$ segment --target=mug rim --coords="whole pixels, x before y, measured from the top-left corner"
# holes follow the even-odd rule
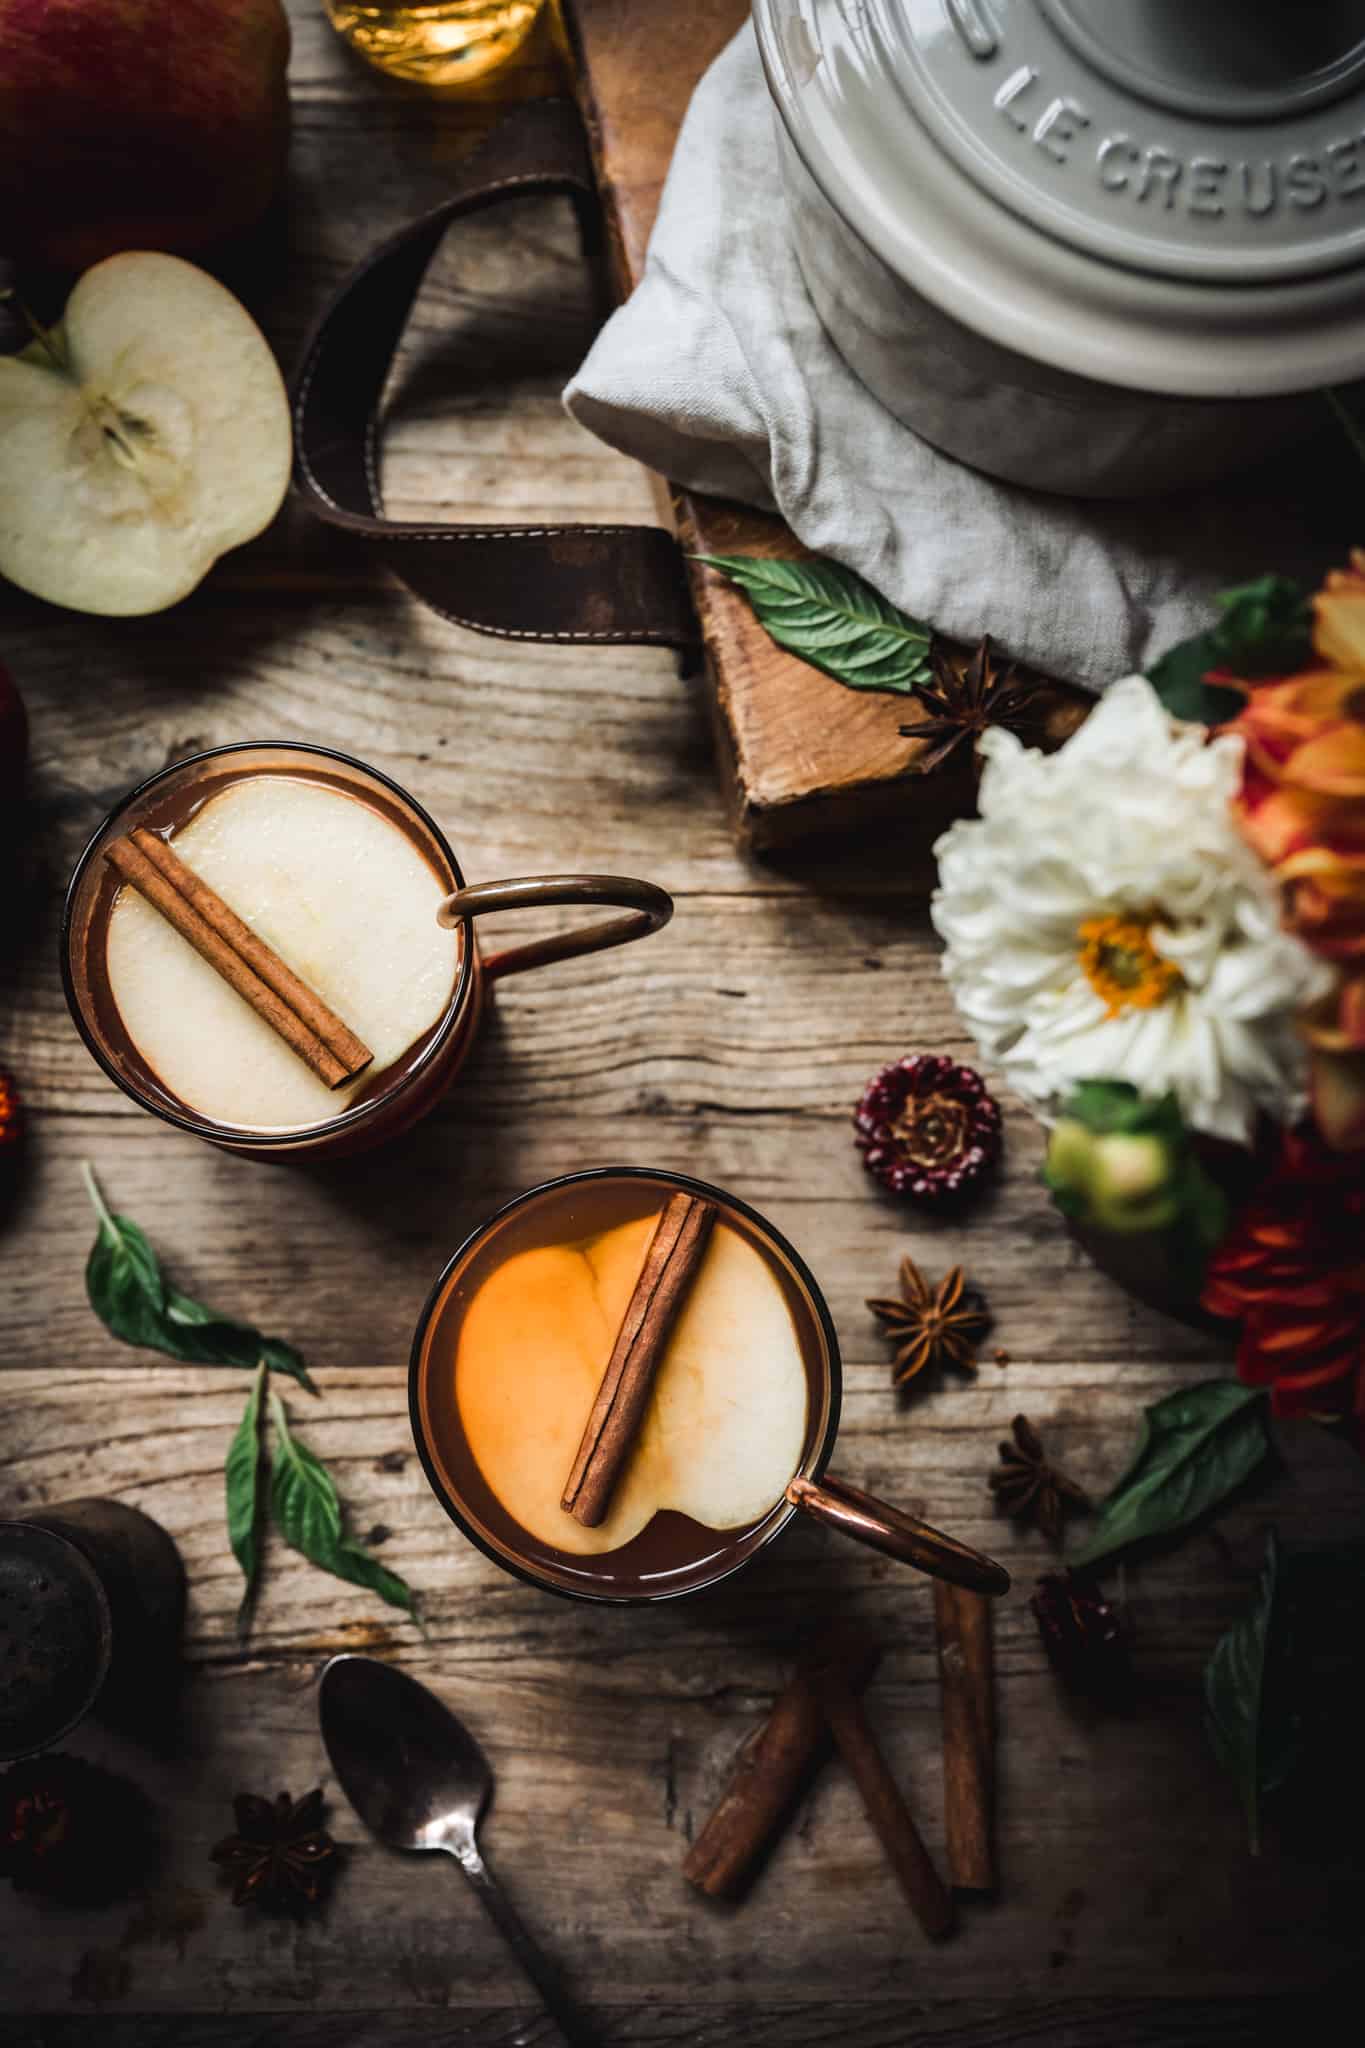
[[[838,1338],[827,1301],[810,1268],[782,1231],[758,1210],[729,1191],[683,1172],[622,1162],[554,1176],[513,1196],[468,1233],[443,1267],[420,1312],[410,1351],[408,1382],[409,1421],[418,1458],[433,1495],[463,1536],[504,1571],[539,1590],[563,1599],[616,1608],[652,1606],[706,1592],[745,1569],[800,1511],[784,1495],[769,1527],[753,1548],[696,1583],[654,1591],[617,1593],[555,1584],[522,1560],[508,1557],[488,1542],[448,1492],[431,1456],[420,1415],[419,1390],[425,1337],[448,1282],[457,1267],[498,1224],[538,1196],[590,1182],[624,1178],[648,1181],[714,1201],[737,1213],[771,1240],[791,1265],[805,1291],[825,1343],[828,1366],[828,1403],[825,1423],[818,1442],[798,1467],[798,1474],[817,1480],[827,1467],[838,1434],[842,1401],[842,1361]]]
[[[306,741],[261,739],[230,742],[202,749],[155,771],[130,790],[107,812],[81,850],[68,883],[59,930],[59,961],[67,1009],[86,1047],[107,1077],[136,1105],[178,1129],[213,1143],[229,1142],[234,1149],[266,1151],[315,1143],[361,1127],[429,1068],[467,1008],[474,971],[475,941],[472,918],[461,916],[462,940],[459,974],[447,1006],[421,1059],[404,1075],[399,1089],[351,1105],[321,1124],[263,1131],[221,1123],[150,1099],[117,1070],[88,1023],[75,990],[71,961],[71,938],[77,894],[99,844],[115,820],[165,780],[200,763],[239,753],[267,751],[308,755],[334,761],[371,777],[416,815],[446,859],[457,892],[467,885],[448,839],[421,803],[391,776],[363,760],[338,749]]]

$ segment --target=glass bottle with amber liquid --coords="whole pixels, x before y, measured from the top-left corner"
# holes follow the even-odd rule
[[[361,57],[391,76],[451,93],[469,92],[474,97],[500,97],[514,90],[518,75],[553,62],[555,0],[323,0],[332,25]]]

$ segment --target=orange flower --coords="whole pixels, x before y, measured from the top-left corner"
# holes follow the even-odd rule
[[[1365,674],[1365,550],[1352,550],[1350,569],[1329,571],[1322,590],[1314,599],[1314,641],[1317,651],[1337,669]]]
[[[1356,550],[1349,570],[1331,572],[1314,602],[1314,647],[1326,665],[1247,689],[1247,704],[1231,727],[1246,743],[1243,786],[1235,807],[1244,835],[1284,889],[1285,922],[1310,950],[1339,967],[1339,988],[1302,1020],[1313,1054],[1313,1112],[1328,1143],[1342,1150],[1365,1146],[1365,551]]]
[[[1341,1151],[1365,1148],[1365,971],[1342,981],[1334,993],[1305,1012],[1299,1021],[1311,1050],[1310,1085],[1314,1120],[1328,1144]]]

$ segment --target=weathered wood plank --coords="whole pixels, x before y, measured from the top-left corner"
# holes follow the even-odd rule
[[[800,1521],[729,1590],[634,1617],[544,1598],[503,1574],[458,1535],[431,1494],[411,1447],[404,1369],[319,1370],[320,1402],[290,1389],[286,1400],[301,1435],[333,1468],[356,1532],[381,1528],[383,1556],[423,1593],[429,1642],[457,1644],[459,1655],[495,1656],[510,1645],[588,1666],[606,1643],[624,1665],[589,1676],[590,1687],[629,1695],[643,1670],[686,1694],[695,1681],[685,1658],[700,1641],[725,1642],[736,1619],[770,1649],[788,1644],[808,1598],[868,1598],[923,1680],[932,1681],[932,1618],[920,1579]],[[160,1364],[129,1352],[130,1363],[103,1370],[13,1371],[0,1381],[0,1513],[104,1490],[145,1509],[169,1528],[184,1554],[192,1588],[186,1652],[194,1663],[242,1663],[233,1625],[241,1582],[222,1535],[221,1460],[246,1392],[236,1372]],[[1054,1557],[1037,1532],[1020,1531],[997,1515],[986,1481],[996,1442],[1019,1405],[1038,1419],[1058,1457],[1083,1483],[1103,1490],[1128,1447],[1137,1407],[1173,1384],[1166,1366],[1014,1362],[1004,1371],[987,1368],[976,1385],[927,1393],[908,1417],[898,1416],[879,1367],[849,1368],[837,1463],[844,1471],[999,1555],[1017,1577],[1015,1595],[997,1611],[997,1650],[1001,1668],[1042,1673],[1043,1657],[1022,1596]],[[1127,1567],[1126,1596],[1142,1614],[1143,1655],[1169,1677],[1196,1668],[1256,1574],[1265,1524],[1275,1518],[1288,1541],[1352,1534],[1365,1504],[1365,1476],[1347,1448],[1312,1425],[1281,1429],[1289,1468],[1174,1556]],[[381,1632],[388,1643],[414,1653],[421,1640],[411,1624],[371,1596],[321,1576],[283,1546],[271,1545],[266,1585],[246,1661],[330,1652]],[[665,1680],[657,1660],[683,1652],[679,1670]]]
[[[1345,1993],[1287,1999],[1052,1999],[1022,2020],[1014,2007],[974,2000],[951,2003],[909,1997],[844,2008],[838,2016],[838,2038],[844,2048],[916,2048],[931,2042],[945,2048],[1088,2048],[1259,2048],[1291,2028],[1329,2025]],[[100,2048],[439,2048],[558,2047],[550,2025],[523,2009],[398,2012],[159,2018],[154,2015],[47,2016],[20,2022],[12,2048],[84,2048],[93,2041]],[[595,2009],[609,2048],[613,2048],[827,2048],[831,2023],[829,2007],[822,2003],[765,2010],[741,2003],[700,2015],[695,2003]]]
[[[935,1440],[934,1507],[971,1540],[993,1539],[1021,1573],[997,1623],[1002,1733],[1001,1900],[969,1914],[960,1938],[927,1957],[840,1772],[830,1769],[745,1907],[717,1913],[683,1887],[677,1866],[742,1734],[780,1682],[793,1631],[821,1611],[854,1607],[891,1645],[868,1706],[933,1849],[941,1848],[938,1710],[928,1589],[911,1575],[801,1529],[733,1587],[644,1615],[607,1614],[535,1595],[458,1541],[426,1494],[413,1461],[389,1470],[405,1438],[400,1374],[325,1375],[322,1403],[294,1403],[307,1438],[333,1463],[357,1528],[391,1527],[382,1552],[426,1591],[430,1634],[272,1547],[255,1639],[243,1656],[228,1635],[236,1592],[218,1524],[216,1469],[238,1400],[222,1376],[170,1367],[118,1376],[11,1376],[6,1382],[6,1499],[109,1487],[158,1515],[177,1536],[191,1573],[190,1663],[172,1755],[150,1752],[87,1722],[76,1746],[134,1772],[163,1809],[171,1839],[149,1903],[53,1916],[6,1897],[6,2006],[21,2012],[103,2002],[173,2012],[290,2006],[505,2005],[521,1996],[514,1971],[452,1870],[406,1863],[370,1846],[341,1802],[331,1822],[352,1853],[324,1922],[301,1929],[256,1929],[215,1895],[206,1851],[226,1826],[230,1793],[325,1779],[311,1690],[321,1657],[338,1648],[377,1648],[434,1685],[468,1716],[500,1774],[488,1843],[537,1926],[557,1945],[589,1999],[727,2005],[739,1994],[760,2011],[838,1994],[846,2002],[942,1997],[1128,1996],[1158,1966],[1168,1996],[1236,1995],[1255,1982],[1310,1987],[1353,1952],[1343,1915],[1361,1872],[1357,1844],[1316,1865],[1285,1852],[1248,1865],[1233,1792],[1211,1765],[1199,1726],[1198,1662],[1248,1590],[1267,1518],[1294,1532],[1359,1515],[1361,1475],[1320,1433],[1305,1431],[1289,1447],[1304,1465],[1173,1557],[1130,1568],[1125,1586],[1145,1689],[1131,1717],[1099,1718],[1068,1705],[1047,1670],[1023,1599],[1037,1539],[1011,1539],[981,1513],[980,1443],[1009,1409],[1002,1395],[974,1431],[974,1457]],[[1062,1447],[1084,1469],[1088,1440],[1072,1429]]]

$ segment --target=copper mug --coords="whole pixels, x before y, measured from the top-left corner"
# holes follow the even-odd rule
[[[452,1257],[428,1297],[414,1336],[409,1375],[410,1417],[419,1458],[441,1505],[466,1537],[512,1575],[557,1593],[604,1603],[645,1604],[698,1591],[741,1569],[801,1512],[924,1573],[988,1594],[1002,1594],[1011,1581],[1001,1564],[828,1470],[839,1425],[843,1373],[837,1337],[826,1302],[808,1267],[777,1228],[737,1197],[688,1176],[649,1168],[615,1166],[578,1172],[545,1183],[521,1194],[473,1232]],[[721,1218],[763,1252],[778,1279],[797,1328],[807,1372],[807,1418],[802,1456],[784,1492],[759,1521],[739,1532],[706,1532],[716,1540],[671,1568],[654,1569],[629,1557],[650,1530],[615,1554],[572,1556],[537,1541],[508,1514],[481,1475],[463,1432],[455,1390],[454,1351],[465,1306],[500,1261],[536,1244],[565,1243],[654,1212],[678,1189],[716,1203]]]
[[[430,1111],[454,1081],[474,1042],[486,993],[501,978],[641,938],[668,923],[672,899],[654,884],[623,877],[583,874],[541,876],[468,885],[444,834],[417,801],[382,772],[332,749],[282,742],[244,743],[212,749],[165,768],[134,789],[103,821],[80,856],[68,889],[61,933],[61,964],[68,1007],[86,1046],[109,1077],[138,1104],[174,1126],[243,1156],[272,1159],[329,1156],[365,1150],[405,1130]],[[446,1009],[412,1056],[406,1055],[375,1086],[322,1123],[295,1130],[237,1128],[206,1117],[167,1090],[124,1032],[101,972],[102,933],[120,880],[101,856],[109,842],[143,825],[163,829],[194,801],[197,788],[255,773],[287,773],[301,769],[379,809],[397,822],[449,888],[437,921],[461,932],[458,972]],[[567,905],[617,908],[621,915],[483,957],[476,941],[474,921],[480,915],[524,908]]]

